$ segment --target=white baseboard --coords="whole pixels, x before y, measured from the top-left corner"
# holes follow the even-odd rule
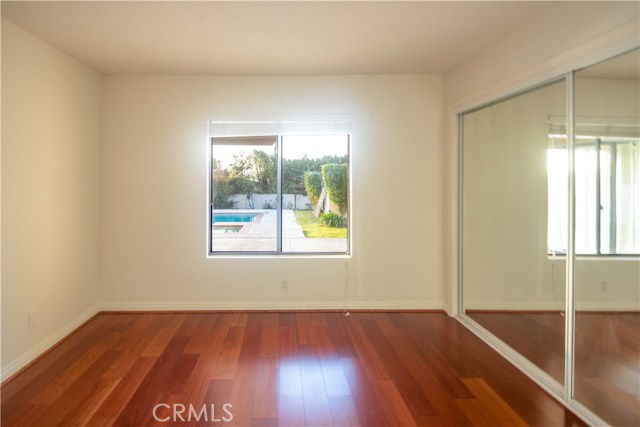
[[[563,311],[565,307],[564,302],[554,302],[548,301],[544,302],[528,301],[475,301],[471,302],[466,302],[464,305],[465,309],[470,310],[512,310],[517,311],[521,310],[523,311],[528,310],[551,311]]]
[[[554,302],[549,301],[545,302],[519,301],[473,301],[465,304],[465,309],[470,310],[487,310],[506,311],[510,310],[519,311],[564,311],[565,307],[564,302],[560,301]],[[611,302],[604,301],[600,302],[576,302],[575,305],[577,311],[599,311],[614,312],[619,311],[623,312],[636,311],[640,311],[640,307],[637,301],[617,301]]]
[[[92,307],[81,314],[56,331],[51,334],[31,348],[3,367],[0,372],[0,381],[4,382],[7,379],[35,360],[41,355],[47,351],[100,311],[101,306],[98,304]]]
[[[638,301],[624,301],[620,302],[576,302],[576,311],[611,312],[640,312],[640,304],[638,304]]]
[[[143,301],[139,302],[108,302],[101,305],[102,311],[142,311],[165,310],[169,311],[180,310],[302,310],[343,309],[402,310],[443,310],[443,303],[439,301],[429,301],[425,302],[413,301],[365,301],[351,302],[347,305],[342,301],[333,301],[311,302],[306,301],[286,302],[262,302],[258,301],[248,302],[216,302],[212,301],[184,302],[162,301]]]

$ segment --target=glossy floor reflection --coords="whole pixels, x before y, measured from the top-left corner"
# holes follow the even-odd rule
[[[2,426],[173,426],[386,426],[515,426],[536,425],[552,426],[585,425],[562,406],[452,318],[440,313],[354,313],[348,318],[339,313],[184,313],[180,314],[100,314],[70,338],[2,388]]]

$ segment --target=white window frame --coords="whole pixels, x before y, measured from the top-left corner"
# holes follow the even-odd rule
[[[270,256],[281,257],[327,257],[350,258],[352,254],[352,138],[349,121],[319,121],[315,122],[283,121],[212,121],[208,123],[209,129],[207,143],[208,149],[207,164],[207,257],[212,258],[221,256],[250,257]],[[319,252],[315,251],[301,252],[282,251],[282,217],[283,137],[294,135],[343,135],[347,136],[348,178],[348,214],[346,250],[338,252]],[[212,230],[213,200],[213,142],[215,138],[260,137],[268,135],[277,135],[277,147],[276,151],[277,167],[277,185],[276,208],[277,212],[276,251],[214,251]]]

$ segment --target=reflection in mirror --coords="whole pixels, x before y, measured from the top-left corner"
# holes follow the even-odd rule
[[[554,134],[554,127],[566,128],[562,119],[565,114],[565,81],[561,80],[463,115],[462,206],[462,274],[463,303],[464,313],[526,358],[559,384],[564,383],[564,307],[566,259],[562,254],[566,250],[567,202],[567,167],[566,138]]]
[[[640,252],[640,93],[639,79],[640,57],[636,50],[579,71],[575,73],[575,123],[576,142],[575,161],[576,222],[575,299],[575,335],[574,398],[607,422],[616,426],[640,426],[640,262],[638,256]]]

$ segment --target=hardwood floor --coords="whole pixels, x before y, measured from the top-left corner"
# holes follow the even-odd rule
[[[157,427],[262,426],[585,426],[581,421],[453,319],[438,313],[354,313],[348,318],[339,313],[185,313],[179,314],[100,314],[71,337],[2,388],[1,426],[21,426],[153,426]],[[170,419],[176,410],[179,416]]]
[[[614,426],[640,426],[640,313],[617,313],[577,312],[575,323],[575,339],[576,347],[574,391],[576,400],[592,410]],[[473,319],[557,380],[562,384],[564,373],[564,318],[559,313],[471,312],[466,313]]]

